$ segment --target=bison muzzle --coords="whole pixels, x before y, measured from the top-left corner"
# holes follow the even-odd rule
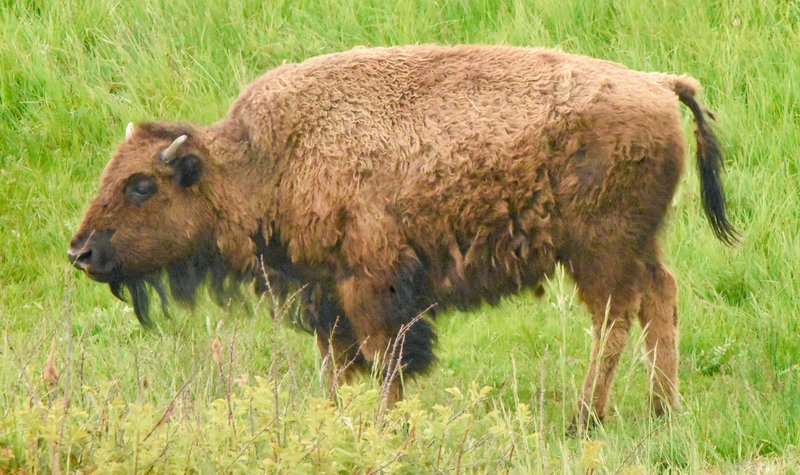
[[[141,322],[147,322],[149,294],[153,288],[166,309],[167,298],[190,303],[204,281],[223,302],[243,281],[255,281],[256,291],[265,292],[270,275],[279,294],[302,287],[305,323],[314,331],[321,351],[349,374],[376,361],[407,377],[425,371],[432,364],[435,333],[429,315],[448,307],[466,308],[526,289],[536,289],[560,262],[573,279],[593,318],[593,342],[589,367],[579,399],[576,423],[602,419],[615,369],[634,319],[643,325],[655,414],[677,405],[677,283],[661,261],[657,237],[684,167],[685,141],[677,105],[687,104],[696,122],[697,157],[703,206],[716,237],[729,244],[737,237],[727,219],[720,177],[722,152],[695,97],[699,86],[692,77],[633,71],[614,63],[543,49],[478,46],[416,46],[390,48],[360,48],[275,68],[246,88],[223,119],[205,128],[179,123],[141,123],[130,127],[104,171],[98,196],[92,201],[70,247],[69,260],[94,280],[108,283],[116,296],[128,295]],[[388,396],[392,402],[402,397],[401,384],[395,379]]]

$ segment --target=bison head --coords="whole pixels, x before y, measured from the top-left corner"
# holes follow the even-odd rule
[[[219,214],[209,196],[215,193],[206,183],[214,180],[214,169],[211,165],[200,132],[191,126],[176,124],[140,124],[137,128],[130,124],[126,132],[126,140],[119,146],[103,172],[99,193],[90,204],[79,229],[71,240],[68,253],[71,263],[94,280],[108,283],[115,296],[124,300],[122,290],[127,289],[140,322],[147,323],[149,293],[146,284],[155,289],[166,312],[167,293],[162,277],[167,276],[172,297],[184,302],[192,301],[198,286],[210,275],[216,295],[224,294],[230,276],[236,274],[218,252],[216,224]]]

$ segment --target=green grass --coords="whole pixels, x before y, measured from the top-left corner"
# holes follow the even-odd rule
[[[796,1],[718,0],[711,2],[541,0],[500,2],[487,0],[355,1],[78,1],[0,0],[0,348],[0,471],[185,471],[188,467],[200,473],[249,470],[364,472],[537,472],[789,472],[800,462],[800,179],[800,5]],[[393,413],[377,419],[376,384],[367,379],[343,393],[339,406],[326,405],[314,339],[271,321],[266,311],[232,316],[206,302],[142,331],[128,307],[114,300],[106,288],[68,270],[64,251],[86,204],[97,189],[99,174],[129,121],[162,118],[208,123],[221,116],[241,88],[262,72],[281,63],[361,45],[429,43],[498,43],[552,47],[618,61],[636,69],[691,73],[705,85],[704,104],[717,114],[716,128],[727,153],[726,187],[733,219],[744,233],[743,244],[729,250],[715,240],[701,213],[697,178],[691,166],[682,182],[663,238],[666,258],[680,287],[682,411],[667,422],[646,416],[646,383],[638,330],[634,332],[617,376],[608,423],[582,440],[563,436],[588,360],[589,320],[569,280],[558,274],[541,300],[525,294],[466,314],[451,313],[437,319],[439,361],[430,375],[407,385],[409,402]],[[42,375],[52,366],[55,382]]]

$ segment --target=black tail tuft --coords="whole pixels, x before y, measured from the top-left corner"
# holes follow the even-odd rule
[[[722,153],[717,138],[706,122],[704,112],[692,95],[687,94],[682,91],[677,91],[678,97],[693,113],[697,127],[696,133],[697,147],[697,162],[701,184],[701,196],[705,213],[716,237],[729,246],[738,242],[739,237],[738,233],[728,220],[726,216],[724,194],[721,180],[722,162]]]

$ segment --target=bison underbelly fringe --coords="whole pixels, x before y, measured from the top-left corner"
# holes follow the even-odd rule
[[[516,293],[527,289],[537,289],[542,279],[554,270],[556,262],[555,252],[550,233],[545,231],[533,232],[527,235],[520,230],[510,234],[506,228],[499,228],[493,232],[478,236],[470,240],[459,241],[459,247],[450,249],[446,259],[435,260],[429,257],[422,258],[430,267],[430,282],[435,294],[435,300],[441,308],[454,307],[462,311],[474,308],[485,302],[494,305],[504,296]],[[443,256],[443,252],[435,251],[431,254]]]

